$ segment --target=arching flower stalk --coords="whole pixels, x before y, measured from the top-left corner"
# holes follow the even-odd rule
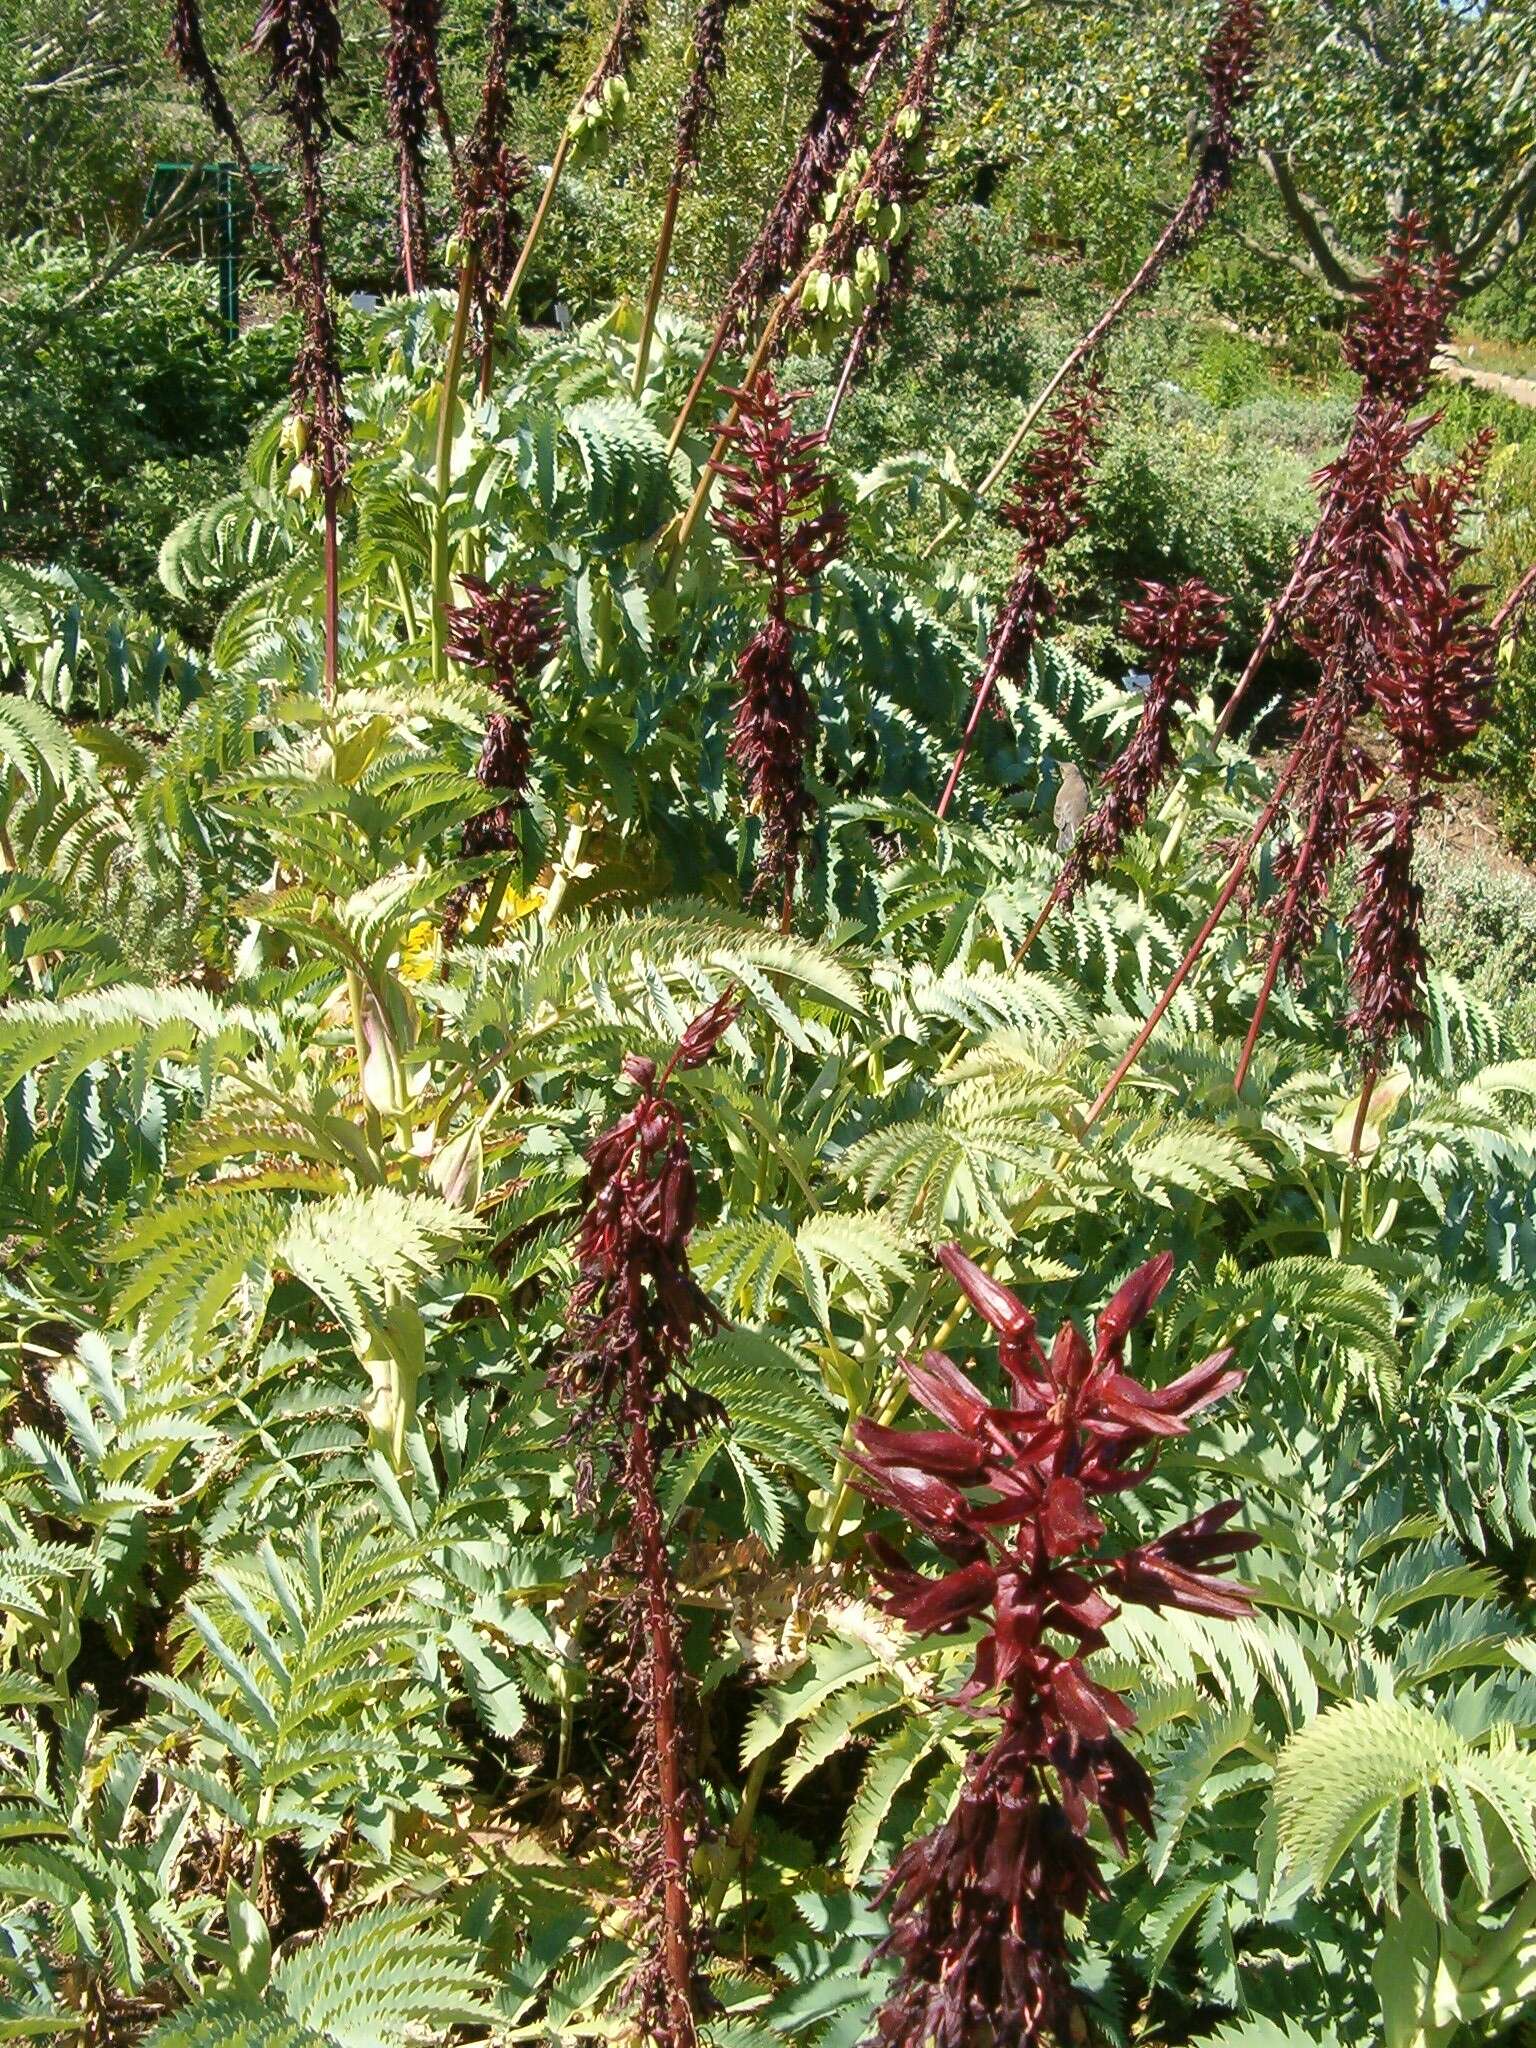
[[[451,570],[448,506],[454,433],[464,355],[472,316],[479,302],[485,327],[494,324],[494,310],[485,313],[481,282],[484,261],[496,259],[499,214],[516,193],[516,159],[505,150],[504,132],[508,108],[507,74],[516,0],[497,0],[490,21],[480,107],[457,164],[459,278],[437,409],[434,463],[436,501],[432,525],[432,650],[434,675],[446,674],[445,630]]]
[[[1421,1037],[1425,1026],[1425,958],[1421,935],[1422,892],[1413,871],[1418,829],[1439,785],[1454,773],[1456,758],[1487,720],[1498,636],[1481,614],[1482,591],[1463,580],[1472,552],[1458,532],[1481,477],[1490,442],[1485,435],[1474,442],[1457,465],[1437,477],[1415,476],[1389,516],[1387,586],[1366,686],[1394,745],[1393,783],[1362,806],[1352,823],[1366,854],[1351,922],[1354,941],[1349,965],[1353,1004],[1345,1023],[1364,1053],[1364,1072],[1352,1147],[1357,1152],[1369,1103],[1386,1052],[1402,1033]]]
[[[452,127],[442,91],[438,60],[441,0],[386,0],[388,27],[385,58],[385,106],[388,129],[396,150],[402,266],[407,293],[415,295],[424,275],[426,256],[425,182],[427,137],[434,118],[454,162]]]
[[[1294,613],[1305,621],[1304,640],[1324,671],[1301,716],[1301,731],[1259,815],[1234,856],[1207,914],[1135,1036],[1084,1117],[1083,1129],[1097,1122],[1136,1063],[1246,879],[1254,855],[1299,782],[1311,791],[1302,843],[1284,862],[1287,902],[1281,909],[1238,1073],[1244,1079],[1276,976],[1289,948],[1301,945],[1307,895],[1319,902],[1342,843],[1339,820],[1354,804],[1369,766],[1351,750],[1350,729],[1360,708],[1385,586],[1387,516],[1404,484],[1407,461],[1431,422],[1409,420],[1407,409],[1427,381],[1452,296],[1452,280],[1445,259],[1424,260],[1422,225],[1411,215],[1399,223],[1373,290],[1354,318],[1346,346],[1363,385],[1350,438],[1338,460],[1319,474],[1323,511],[1238,687],[1244,688],[1284,621]]]
[[[1193,702],[1193,685],[1186,672],[1189,661],[1214,655],[1224,641],[1226,602],[1197,578],[1175,587],[1143,581],[1143,599],[1124,608],[1124,634],[1148,658],[1148,678],[1137,728],[1103,777],[1101,801],[1077,830],[1067,860],[1038,917],[1014,956],[1016,961],[1027,953],[1055,908],[1073,901],[1090,876],[1116,858],[1128,838],[1144,824],[1152,799],[1175,763],[1174,742],[1182,710]]]
[[[653,1948],[631,1987],[645,2039],[663,2048],[691,2048],[697,2039],[694,2012],[695,1937],[688,1892],[690,1825],[682,1669],[674,1580],[657,1489],[659,1453],[695,1426],[702,1410],[681,1377],[696,1333],[716,1329],[721,1319],[691,1273],[686,1247],[695,1221],[696,1181],[681,1112],[666,1094],[673,1072],[698,1067],[711,1057],[739,1010],[734,992],[728,992],[689,1025],[664,1073],[648,1058],[626,1056],[623,1073],[640,1090],[636,1104],[592,1142],[585,1209],[576,1247],[579,1278],[572,1297],[569,1354],[555,1381],[561,1398],[574,1409],[573,1434],[606,1447],[623,1515],[615,1563],[638,1581],[629,1621],[633,1663],[631,1681],[642,1732],[639,1769],[631,1790],[631,1812],[640,1846],[635,1869],[636,1903],[655,1918]]]
[[[1515,585],[1492,621],[1492,629],[1498,642],[1517,637],[1536,598],[1536,563],[1533,563]]]
[[[1038,393],[990,469],[975,486],[973,496],[978,503],[986,499],[1006,475],[1034,425],[1061,385],[1075,374],[1100,347],[1131,305],[1153,287],[1169,263],[1185,252],[1206,228],[1232,186],[1242,147],[1236,119],[1252,96],[1267,22],[1260,0],[1228,0],[1200,63],[1207,94],[1207,112],[1194,174],[1184,197],[1135,275],[1081,338]],[[960,513],[945,523],[923,553],[929,558],[959,529]]]
[[[228,144],[301,319],[304,333],[291,378],[295,409],[285,437],[296,459],[289,489],[302,496],[318,485],[322,501],[324,572],[324,688],[328,697],[335,694],[339,673],[339,506],[347,469],[348,424],[325,241],[323,158],[331,127],[327,95],[339,68],[342,35],[331,0],[267,0],[253,30],[252,47],[267,58],[271,90],[290,127],[298,167],[301,205],[300,246],[293,248],[276,225],[205,43],[198,0],[175,0],[168,48],[181,73],[194,86],[215,129]]]
[[[522,240],[522,219],[518,204],[531,181],[532,167],[526,155],[501,143],[485,173],[477,197],[474,232],[476,248],[474,304],[480,351],[479,391],[482,400],[490,396],[494,379],[500,309]]]
[[[340,67],[341,27],[331,0],[266,0],[253,32],[252,47],[268,61],[272,92],[290,127],[299,175],[303,240],[294,266],[304,333],[292,379],[296,419],[303,423],[301,460],[294,477],[319,484],[324,529],[325,627],[324,681],[327,697],[334,695],[339,675],[339,503],[346,476],[348,431],[338,337],[327,259],[323,159],[332,128],[327,97]]]
[[[728,342],[751,327],[753,310],[765,304],[777,284],[791,277],[802,256],[810,225],[847,161],[872,89],[899,44],[912,1],[902,0],[893,15],[864,0],[836,0],[843,11],[843,27],[834,24],[826,46],[852,46],[862,23],[880,22],[880,31],[861,78],[855,83],[822,77],[822,86],[778,194],[725,297],[717,322],[669,436],[669,453],[680,446],[690,418]],[[845,134],[847,145],[839,156],[832,143]],[[759,361],[742,381],[752,383]],[[759,348],[759,357],[766,361],[766,348]]]
[[[738,703],[729,752],[738,765],[760,828],[757,888],[781,891],[783,924],[787,930],[815,803],[806,786],[806,762],[813,743],[815,714],[795,661],[791,607],[842,548],[847,515],[825,503],[828,479],[816,462],[825,435],[795,429],[793,407],[805,393],[781,393],[767,374],[752,390],[733,394],[738,411],[728,439],[737,459],[715,465],[727,488],[715,522],[730,541],[748,573],[765,587],[767,616],[737,660]]]
[[[1067,1922],[1106,1891],[1088,1831],[1094,1808],[1123,1853],[1130,1823],[1152,1831],[1152,1782],[1122,1738],[1135,1721],[1127,1701],[1094,1680],[1087,1665],[1123,1602],[1235,1620],[1250,1612],[1250,1595],[1219,1572],[1258,1538],[1228,1527],[1241,1503],[1232,1499],[1147,1542],[1106,1557],[1099,1497],[1120,1496],[1149,1476],[1160,1442],[1188,1434],[1189,1418],[1238,1389],[1243,1378],[1223,1349],[1165,1387],[1151,1389],[1127,1375],[1124,1347],[1170,1280],[1174,1261],[1164,1253],[1133,1273],[1100,1313],[1092,1346],[1072,1323],[1061,1324],[1048,1354],[1024,1305],[951,1243],[937,1257],[994,1333],[1007,1393],[998,1404],[942,1352],[903,1365],[912,1394],[943,1426],[905,1431],[862,1420],[856,1427],[868,1492],[937,1545],[947,1568],[930,1578],[881,1537],[873,1541],[887,1608],[917,1636],[959,1632],[981,1618],[985,1628],[957,1702],[976,1709],[995,1696],[1001,1729],[971,1766],[952,1818],[899,1856],[886,1886],[893,1923],[883,1951],[899,1958],[902,1973],[876,2024],[885,2048],[1019,2048],[1070,2037],[1071,2003]]]
[[[662,294],[669,265],[680,202],[687,183],[697,168],[703,136],[717,119],[717,89],[726,67],[726,39],[730,12],[742,0],[699,0],[692,37],[692,56],[687,82],[678,111],[673,161],[643,315],[631,387],[637,397],[643,392]]]
[[[765,305],[796,271],[805,252],[808,230],[853,148],[867,92],[858,72],[871,61],[893,23],[893,14],[875,0],[814,0],[797,26],[800,37],[819,65],[817,94],[791,172],[731,286],[730,305],[739,330],[754,327]]]
[[[477,578],[462,577],[465,603],[447,612],[447,653],[452,660],[480,674],[503,707],[490,714],[476,770],[477,779],[494,799],[488,808],[466,821],[461,834],[461,854],[468,860],[515,852],[518,842],[518,815],[525,805],[531,761],[531,714],[525,687],[542,672],[558,645],[561,631],[552,594],[534,587],[491,589]],[[445,946],[453,944],[471,907],[485,891],[485,882],[479,879],[455,889],[446,906],[443,931]]]
[[[936,814],[946,816],[955,794],[976,733],[1000,677],[1024,675],[1040,631],[1054,610],[1054,594],[1044,575],[1051,557],[1086,525],[1086,489],[1101,442],[1106,399],[1101,376],[1095,371],[1058,403],[1042,431],[1017,489],[997,515],[1020,535],[1014,577],[993,625],[987,662],[973,692],[969,716]]]
[[[203,33],[199,0],[174,0],[167,50],[184,79],[195,89],[213,127],[229,147],[240,172],[255,217],[269,243],[280,270],[291,289],[302,284],[301,274],[267,203],[266,197],[216,70],[207,51]]]
[[[888,249],[877,253],[868,300],[852,336],[824,426],[830,436],[843,401],[904,289],[911,254],[911,212],[927,187],[927,153],[937,114],[937,92],[941,63],[960,13],[959,0],[939,0],[929,29],[905,85],[896,112],[872,154],[857,206],[838,221],[820,253],[823,266],[845,271],[851,262],[857,265],[859,239],[867,226],[889,216],[898,223]]]
[[[685,553],[707,505],[714,478],[713,466],[723,458],[729,446],[728,432],[735,419],[734,407],[717,432],[710,459],[702,466],[690,501],[671,536],[671,544],[663,560],[664,575],[671,577]],[[817,259],[809,257],[776,302],[741,379],[741,389],[754,386],[781,344],[798,308],[798,300]],[[707,383],[725,337],[727,320],[718,325],[674,425],[667,452],[677,452],[694,406]],[[937,60],[937,53],[950,36],[959,17],[958,5],[940,5],[915,62],[918,70]],[[868,165],[844,195],[830,229],[828,241],[834,241],[857,212],[867,187]],[[905,18],[904,1],[865,73],[864,90],[879,73],[898,39]],[[871,163],[906,124],[909,109],[899,100],[884,126]]]
[[[622,92],[626,71],[643,48],[649,21],[649,0],[619,0],[613,27],[598,61],[579,94],[560,137],[529,227],[505,289],[503,304],[516,321],[519,294],[553,206],[571,151],[584,124],[602,112],[608,92]]]

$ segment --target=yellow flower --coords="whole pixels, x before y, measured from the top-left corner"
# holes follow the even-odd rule
[[[399,978],[403,981],[417,983],[433,978],[437,970],[437,930],[429,920],[421,920],[410,928],[401,951],[398,969]]]

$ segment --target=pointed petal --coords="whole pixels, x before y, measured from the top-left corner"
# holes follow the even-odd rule
[[[1096,1327],[1097,1353],[1101,1360],[1121,1347],[1130,1331],[1143,1321],[1171,1278],[1174,1268],[1172,1253],[1163,1252],[1145,1263],[1119,1288],[1101,1313]]]
[[[1019,1338],[1033,1332],[1036,1323],[1033,1315],[1011,1292],[965,1254],[958,1243],[950,1242],[940,1247],[935,1254],[937,1261],[959,1285],[972,1305],[990,1327],[1008,1337]]]
[[[1083,1487],[1075,1478],[1063,1476],[1053,1479],[1047,1489],[1040,1510],[1040,1527],[1048,1555],[1054,1558],[1067,1556],[1091,1546],[1104,1534],[1104,1522],[1092,1511]]]
[[[1213,1355],[1174,1381],[1158,1389],[1144,1390],[1144,1405],[1187,1416],[1207,1407],[1242,1385],[1246,1375],[1242,1369],[1228,1369],[1228,1363],[1234,1354],[1230,1347]]]
[[[854,1429],[857,1441],[871,1466],[906,1465],[961,1483],[979,1483],[985,1467],[985,1453],[979,1445],[948,1431],[899,1430],[862,1418]]]
[[[943,1353],[931,1350],[925,1353],[921,1366],[903,1359],[903,1366],[909,1384],[917,1397],[928,1410],[964,1436],[973,1434],[987,1413],[989,1405],[965,1374]]]

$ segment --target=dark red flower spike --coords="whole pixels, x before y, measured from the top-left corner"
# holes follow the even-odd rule
[[[659,1454],[702,1419],[706,1406],[680,1377],[696,1334],[717,1328],[721,1319],[691,1272],[687,1250],[696,1215],[696,1180],[681,1110],[665,1095],[670,1077],[708,1061],[740,1011],[740,999],[730,990],[690,1023],[662,1074],[648,1056],[626,1055],[623,1074],[639,1090],[637,1101],[590,1143],[584,1215],[576,1243],[578,1278],[571,1298],[568,1352],[552,1383],[573,1414],[571,1435],[582,1442],[581,1493],[590,1495],[594,1449],[607,1452],[624,1510],[615,1561],[638,1587],[628,1601],[630,1688],[643,1738],[630,1797],[629,1830],[635,1846],[634,1894],[648,1925],[650,1950],[629,1987],[642,2037],[662,2048],[696,2048],[695,1932],[688,1892],[691,1822],[689,1738],[683,1719],[686,1692],[671,1559],[657,1487]]]
[[[479,672],[504,707],[490,713],[475,775],[496,801],[464,824],[460,849],[465,858],[483,857],[516,847],[516,815],[525,802],[531,763],[531,716],[525,685],[540,673],[559,643],[560,631],[553,594],[531,587],[507,586],[497,592],[478,578],[466,575],[459,579],[465,602],[447,610],[445,648],[451,660]],[[452,944],[483,885],[475,881],[455,891],[448,901],[444,922],[445,942]]]
[[[1242,1384],[1223,1350],[1163,1388],[1148,1388],[1125,1372],[1125,1347],[1172,1278],[1170,1255],[1150,1259],[1119,1288],[1098,1318],[1092,1347],[1072,1323],[1061,1325],[1047,1355],[1038,1342],[1033,1313],[953,1243],[936,1256],[998,1338],[1015,1405],[993,1405],[966,1373],[938,1352],[904,1368],[913,1394],[945,1426],[905,1431],[861,1421],[856,1431],[867,1492],[933,1540],[952,1568],[934,1578],[915,1570],[884,1537],[871,1545],[887,1608],[918,1635],[954,1633],[987,1618],[961,1701],[1000,1692],[1001,1733],[973,1765],[951,1820],[901,1854],[886,1886],[892,1926],[883,1951],[901,1960],[901,1977],[878,2017],[878,2038],[893,2048],[969,2048],[983,2037],[999,2048],[1028,2048],[1065,2030],[1071,2001],[1066,1923],[1105,1889],[1087,1831],[1095,1810],[1123,1852],[1130,1823],[1152,1830],[1152,1784],[1121,1738],[1134,1719],[1125,1701],[1093,1680],[1084,1661],[1105,1643],[1104,1630],[1124,1601],[1234,1619],[1249,1612],[1250,1594],[1219,1571],[1258,1538],[1228,1527],[1240,1504],[1232,1500],[1151,1541],[1109,1557],[1099,1555],[1108,1530],[1095,1498],[1125,1491],[1148,1477],[1161,1439],[1186,1433],[1190,1417]]]
[[[1044,574],[1051,557],[1086,525],[1087,486],[1101,446],[1107,401],[1101,374],[1096,369],[1070,387],[1049,414],[1028,459],[1021,481],[999,509],[998,517],[1019,535],[1013,580],[993,623],[986,665],[973,691],[968,719],[936,813],[947,815],[982,717],[1002,676],[1023,677],[1041,630],[1055,609],[1055,596]]]
[[[847,515],[826,502],[828,479],[816,462],[825,435],[796,429],[793,409],[803,392],[782,393],[767,373],[748,390],[732,391],[738,414],[725,436],[732,457],[715,465],[726,486],[714,518],[750,575],[766,584],[769,616],[743,649],[737,663],[738,705],[729,751],[741,770],[751,806],[759,816],[758,887],[780,890],[786,927],[815,806],[805,780],[815,727],[814,709],[795,662],[790,606],[841,551]]]

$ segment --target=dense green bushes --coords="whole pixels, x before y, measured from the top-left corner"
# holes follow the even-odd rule
[[[294,332],[286,321],[256,325],[230,346],[217,317],[211,269],[166,262],[134,267],[92,290],[97,261],[88,251],[35,241],[0,247],[0,553],[16,561],[70,561],[119,582],[141,600],[155,597],[154,564],[160,541],[186,509],[226,485],[255,417],[276,402],[287,386]]]

